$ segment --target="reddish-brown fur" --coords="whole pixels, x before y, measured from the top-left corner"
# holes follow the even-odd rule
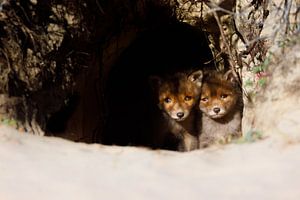
[[[225,74],[214,72],[209,72],[207,77],[204,79],[202,89],[200,102],[199,107],[202,112],[202,118],[201,123],[199,143],[201,148],[208,146],[208,145],[222,141],[227,141],[231,137],[236,137],[241,135],[241,124],[242,104],[242,100],[241,91],[232,73],[229,71]]]
[[[158,105],[162,112],[163,117],[164,116],[160,126],[159,137],[163,137],[162,141],[168,132],[172,133],[176,137],[181,139],[181,141],[178,150],[183,151],[188,151],[197,148],[198,143],[196,126],[195,121],[195,111],[194,107],[198,101],[201,89],[202,77],[202,73],[200,70],[192,73],[184,73],[180,72],[164,78],[159,77],[155,77],[155,82],[158,100]]]

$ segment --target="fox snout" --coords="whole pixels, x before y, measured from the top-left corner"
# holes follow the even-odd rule
[[[217,115],[221,110],[219,107],[214,107],[213,110]]]
[[[163,106],[162,110],[164,110],[166,114],[167,114],[173,119],[177,121],[182,121],[186,119],[189,115],[190,113],[189,109],[186,108],[178,103],[176,103],[171,106],[165,105]]]
[[[228,110],[229,109],[221,105],[217,104],[209,108],[205,111],[203,112],[208,113],[206,114],[212,118],[220,118],[227,114]],[[204,110],[206,109],[201,109]]]
[[[176,114],[178,118],[183,118],[184,116],[184,112],[179,112]]]
[[[188,117],[189,113],[188,111],[178,110],[169,110],[171,111],[167,111],[167,114],[173,119],[177,121],[182,121],[186,119]]]

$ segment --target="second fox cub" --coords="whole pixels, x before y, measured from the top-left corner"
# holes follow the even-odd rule
[[[207,76],[204,78],[202,88],[201,97],[199,105],[200,109],[202,112],[202,119],[200,127],[200,131],[199,144],[200,148],[204,148],[211,144],[221,142],[225,142],[232,137],[239,137],[241,134],[242,98],[241,91],[233,74],[232,71],[228,71],[224,74],[216,72],[208,72]]]
[[[156,98],[158,102],[159,107],[163,116],[159,123],[159,125],[156,135],[156,143],[161,145],[165,140],[168,134],[170,133],[178,139],[180,140],[178,150],[181,151],[189,151],[198,148],[198,138],[196,128],[196,109],[194,108],[197,102],[200,95],[202,82],[202,71],[200,70],[190,73],[185,73],[181,72],[173,74],[163,78],[161,77],[152,77],[151,80],[156,92]]]

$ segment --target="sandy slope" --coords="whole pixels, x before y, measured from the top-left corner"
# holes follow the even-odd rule
[[[146,149],[130,147],[123,148],[119,147],[109,147],[98,145],[89,145],[70,142],[62,139],[20,134],[6,127],[0,127],[0,200],[39,199],[86,199],[178,199],[214,199],[218,200],[235,199],[252,200],[262,199],[266,200],[289,199],[300,200],[300,144],[287,145],[281,144],[270,139],[252,144],[234,145],[228,145],[222,149],[208,149],[204,151],[196,151],[188,153],[180,153],[164,151],[151,151]]]

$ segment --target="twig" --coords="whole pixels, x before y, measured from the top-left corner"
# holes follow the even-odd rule
[[[230,58],[229,57],[229,62],[231,70],[234,76],[236,77],[241,88],[242,89],[245,96],[248,100],[251,100],[250,96],[247,91],[243,88],[241,78],[237,73],[235,68],[234,57],[232,54],[231,49],[226,39],[223,29],[216,12],[213,12],[213,14],[215,18],[219,28],[223,42]]]
[[[290,12],[292,4],[292,1],[286,0],[285,0],[284,5],[285,8],[283,14],[284,23],[286,24],[286,29],[285,27],[286,31],[285,29],[285,34],[288,34],[288,30],[290,22],[289,19]]]
[[[99,4],[99,0],[95,0],[98,8],[99,8],[100,12],[104,15],[105,13],[100,3]]]

